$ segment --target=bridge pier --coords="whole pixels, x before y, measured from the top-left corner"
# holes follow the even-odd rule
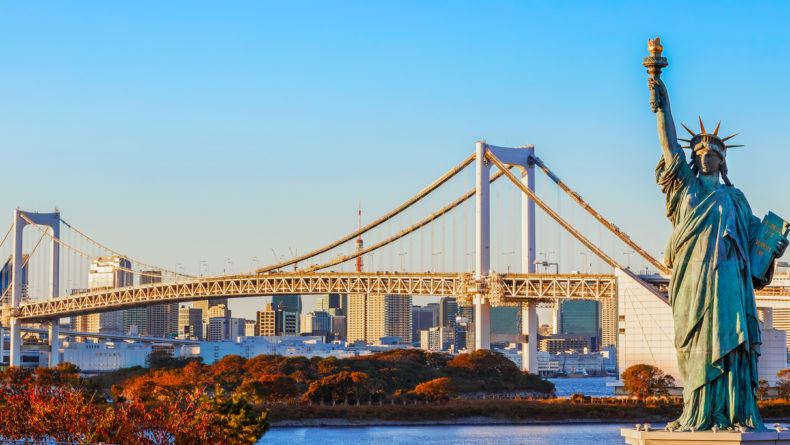
[[[491,163],[486,159],[487,143],[478,141],[476,145],[476,191],[475,196],[476,210],[475,214],[476,228],[476,237],[475,246],[476,250],[475,277],[482,285],[488,275],[490,268],[490,213],[489,184]],[[476,294],[474,298],[475,324],[475,350],[490,349],[490,310],[491,306],[485,294]]]
[[[59,319],[52,319],[49,324],[49,340],[50,348],[49,363],[49,367],[56,367],[60,362],[59,343]]]
[[[17,367],[21,366],[21,347],[22,343],[21,330],[21,324],[19,320],[11,317],[9,329],[10,344],[9,357],[9,365]]]
[[[59,245],[57,241],[59,237],[60,218],[58,209],[51,213],[43,213],[25,212],[17,208],[14,210],[13,227],[12,289],[10,304],[12,311],[16,311],[19,307],[22,299],[22,292],[26,273],[23,255],[23,228],[29,223],[46,226],[52,228],[50,283],[50,299],[59,297]],[[21,366],[21,322],[12,316],[10,326],[10,353],[9,362],[10,366]]]

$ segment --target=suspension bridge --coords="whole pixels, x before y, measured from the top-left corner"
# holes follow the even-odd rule
[[[19,367],[23,326],[44,326],[49,330],[50,366],[58,363],[59,322],[60,318],[179,302],[287,294],[382,294],[455,297],[460,305],[474,306],[475,349],[491,348],[491,306],[519,306],[522,312],[523,368],[535,372],[537,368],[537,306],[551,306],[564,299],[612,300],[618,297],[618,276],[628,276],[661,299],[661,278],[652,283],[640,279],[615,259],[617,255],[601,247],[601,235],[597,244],[568,217],[564,216],[535,191],[536,171],[543,171],[545,181],[560,192],[615,241],[643,259],[644,263],[665,278],[671,272],[577,194],[537,157],[533,146],[499,147],[478,141],[475,152],[404,203],[369,224],[318,249],[241,274],[197,276],[144,263],[106,246],[65,221],[58,211],[43,214],[15,209],[13,222],[0,243],[0,256],[8,249],[10,276],[2,284],[0,324],[10,329],[10,365]],[[503,256],[520,254],[520,273],[492,269],[491,189],[495,182],[514,191],[519,203],[497,200],[504,211],[517,210],[512,220],[501,220],[500,230],[493,230]],[[92,260],[109,254],[127,260],[114,266],[119,273],[128,275],[122,287],[88,286],[83,284]],[[458,235],[454,226],[449,241],[443,234],[441,251],[437,253],[433,235],[427,256],[424,234],[460,210],[473,208],[474,231]],[[460,258],[473,255],[474,262],[454,270],[436,271],[433,263],[429,272],[404,272],[404,244],[408,239],[414,256],[428,257],[433,262],[438,253],[450,258],[454,266]],[[548,251],[553,245],[559,258],[560,232],[585,250],[582,271],[560,274],[559,260],[550,263]],[[361,271],[362,257],[370,264],[373,253],[390,248],[389,269]],[[468,172],[474,164],[474,187],[461,190],[447,190],[449,182],[458,181],[461,172]],[[774,286],[760,294],[783,304],[790,302],[790,289]],[[537,208],[541,209],[545,227],[553,223],[557,234],[556,243],[547,232],[536,238]],[[427,197],[439,194],[446,204],[428,210],[423,206]],[[367,247],[362,246],[361,237],[376,231],[386,233]],[[599,262],[606,273],[590,274],[588,254]],[[537,264],[556,266],[555,274],[537,273]],[[502,239],[510,227],[518,228],[517,240]],[[544,242],[545,261],[537,261],[537,242]],[[472,252],[457,253],[456,245],[472,243]],[[401,261],[401,271],[394,272],[396,261],[391,260],[397,255]],[[357,261],[356,271],[342,270]],[[409,212],[423,204],[418,216]],[[401,252],[393,254],[392,247],[400,247]]]

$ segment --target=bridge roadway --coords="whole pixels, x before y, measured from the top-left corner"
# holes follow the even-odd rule
[[[11,315],[24,322],[39,322],[61,317],[125,309],[163,303],[186,302],[211,298],[231,298],[285,294],[322,294],[333,293],[352,294],[357,293],[426,296],[454,296],[463,304],[470,304],[475,294],[486,294],[494,306],[514,306],[526,301],[551,302],[561,298],[584,299],[614,298],[616,293],[615,277],[611,275],[492,274],[481,281],[475,280],[474,275],[466,273],[303,273],[295,272],[233,276],[222,276],[99,290],[46,300],[29,300],[21,303],[15,312],[8,305],[2,308],[2,324],[6,324]]]

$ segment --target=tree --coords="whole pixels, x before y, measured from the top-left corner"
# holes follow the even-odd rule
[[[632,366],[625,370],[621,376],[624,384],[624,389],[632,396],[643,402],[648,397],[664,396],[668,395],[668,388],[674,385],[674,377],[667,375],[665,376],[662,370],[651,365],[645,364],[640,364]]]
[[[452,381],[446,377],[442,377],[430,381],[418,384],[414,389],[414,392],[423,398],[430,401],[441,401],[448,400],[450,396],[454,394],[455,390]]]
[[[778,379],[777,386],[778,396],[783,399],[790,400],[790,369],[781,369],[777,374]]]
[[[261,382],[263,399],[273,402],[291,399],[297,396],[299,392],[295,380],[291,377],[283,375],[264,375],[257,381]]]
[[[763,379],[759,379],[758,382],[758,386],[756,390],[756,395],[758,399],[759,400],[763,400],[767,399],[769,386],[767,381]]]

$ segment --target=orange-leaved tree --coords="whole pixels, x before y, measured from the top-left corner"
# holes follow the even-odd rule
[[[418,384],[414,389],[415,393],[425,399],[431,401],[441,401],[448,400],[455,392],[454,386],[451,380],[446,377],[442,377],[430,381]]]
[[[649,397],[665,396],[668,395],[668,388],[674,385],[674,378],[669,375],[665,375],[662,370],[654,366],[646,364],[637,364],[630,367],[623,372],[621,376],[624,384],[624,389],[632,396],[642,401]]]

